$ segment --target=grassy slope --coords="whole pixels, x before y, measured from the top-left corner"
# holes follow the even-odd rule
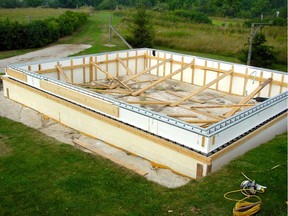
[[[287,134],[280,135],[264,145],[249,152],[235,160],[221,170],[198,181],[193,180],[185,186],[177,189],[168,189],[151,182],[103,158],[85,153],[71,146],[60,143],[35,130],[16,122],[0,117],[0,147],[2,154],[0,154],[0,211],[2,215],[144,215],[231,215],[232,209],[235,203],[224,199],[223,194],[228,191],[238,189],[240,184],[245,179],[241,174],[242,170],[251,178],[256,179],[259,183],[268,187],[267,193],[259,195],[263,202],[262,210],[260,215],[286,215],[287,169],[287,153],[286,146]],[[278,164],[282,165],[274,170],[267,170]],[[238,193],[233,197],[242,198],[242,194]],[[167,212],[173,209],[173,214]]]

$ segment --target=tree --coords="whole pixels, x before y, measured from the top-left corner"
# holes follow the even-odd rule
[[[127,41],[134,47],[140,48],[141,47],[152,47],[154,43],[155,34],[153,26],[151,24],[150,18],[146,11],[145,7],[143,5],[139,6],[136,13],[133,17],[133,22],[131,26],[131,35],[127,37]]]
[[[252,52],[251,61],[250,65],[255,66],[262,67],[266,67],[275,63],[277,59],[276,56],[276,52],[274,51],[272,46],[269,46],[265,44],[267,41],[265,35],[262,33],[257,33],[253,39],[252,44]],[[246,63],[248,58],[248,50],[247,45],[250,43],[244,45],[247,46],[239,52],[239,57],[238,57],[241,62]]]

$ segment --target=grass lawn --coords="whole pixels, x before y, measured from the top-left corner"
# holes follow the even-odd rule
[[[287,134],[283,134],[238,158],[219,171],[197,181],[193,180],[185,186],[175,189],[168,189],[148,181],[144,178],[103,158],[85,153],[71,146],[63,144],[33,129],[16,122],[0,117],[0,209],[1,215],[111,215],[223,215],[231,215],[235,203],[224,199],[223,194],[228,191],[238,189],[244,178],[241,174],[243,171],[251,178],[268,187],[266,193],[259,195],[263,202],[259,215],[280,215],[286,216],[287,208]],[[239,193],[233,197],[242,198],[243,194]],[[279,165],[282,165],[272,170],[269,168]]]

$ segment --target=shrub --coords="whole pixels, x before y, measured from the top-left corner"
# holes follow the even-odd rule
[[[0,21],[0,50],[23,49],[28,48],[32,48],[41,47],[53,42],[57,41],[61,36],[66,36],[73,33],[77,29],[87,20],[87,14],[83,13],[79,13],[67,11],[57,19],[51,18],[43,20],[39,20],[33,21],[28,24],[23,24],[16,21],[11,21],[8,19]]]
[[[175,10],[175,11],[171,13],[176,16],[181,17],[189,21],[195,22],[197,23],[201,23],[212,24],[212,20],[209,19],[207,15],[202,12],[187,10]]]
[[[262,67],[266,67],[271,65],[276,62],[277,58],[276,57],[276,53],[273,49],[273,47],[266,45],[266,39],[264,34],[262,33],[257,33],[253,39],[252,44],[252,52],[250,65],[255,66]],[[246,63],[248,58],[248,51],[249,51],[247,47],[245,47],[245,48],[239,51],[239,57],[238,57],[241,62]],[[246,46],[248,45],[247,43]]]

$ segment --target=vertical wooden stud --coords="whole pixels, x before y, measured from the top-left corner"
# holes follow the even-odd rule
[[[193,61],[193,65],[191,67],[191,74],[192,72],[191,77],[191,83],[193,86],[194,82],[195,74],[194,75],[195,69],[194,65],[195,67],[195,58],[191,61]]]
[[[262,81],[261,81],[263,77],[263,71],[261,71],[260,74],[260,78],[259,85],[260,85],[264,82]],[[259,91],[257,95],[259,97],[261,93],[260,92],[262,91]],[[272,83],[268,84],[271,85],[271,84]]]
[[[108,67],[109,69],[108,64],[108,54],[106,54],[105,57],[106,61],[105,62],[105,67],[106,69],[104,70],[109,71]],[[108,78],[107,76],[106,78]]]
[[[234,65],[232,65],[232,69],[231,67],[232,73],[230,75],[230,80],[229,93],[230,95],[232,92],[233,78],[234,69]]]
[[[127,68],[129,68],[129,51],[127,51],[126,56],[127,56],[126,61]],[[126,75],[128,75],[129,74],[127,69],[126,71]]]
[[[57,80],[60,80],[60,74],[58,70],[57,71]],[[58,61],[57,64],[58,65],[60,65]],[[39,69],[39,66],[38,67]]]
[[[31,65],[29,65],[28,68],[29,71],[31,71]]]
[[[270,83],[269,88],[268,98],[269,96],[270,98],[272,91],[272,83]],[[271,78],[273,81],[273,77],[274,73],[271,73]]]
[[[215,136],[212,136],[212,145],[216,144],[215,143]]]
[[[70,62],[71,68],[70,73],[72,85],[74,82],[74,66],[73,59],[71,59]]]
[[[138,72],[138,51],[136,51],[135,65],[135,72],[133,73],[137,74]]]
[[[207,175],[211,173],[212,171],[212,165],[208,165],[207,167],[206,174]]]
[[[198,163],[197,164],[196,175],[196,179],[198,179],[202,177],[203,177],[203,165]]]
[[[85,58],[82,59],[84,67],[83,68],[83,83],[87,82],[86,81],[86,69],[85,62]]]
[[[93,65],[91,63],[93,62],[93,58],[91,55],[89,58],[89,81],[92,82],[93,80]]]
[[[159,64],[159,52],[157,52],[157,64]],[[157,76],[159,76],[159,68],[161,67],[157,67]]]
[[[205,138],[206,137],[202,136],[201,146],[204,147],[205,147]]]
[[[204,68],[205,66],[204,72],[203,85],[204,87],[206,84],[206,80],[207,72],[206,67],[207,69],[207,60],[205,60],[205,64]]]
[[[282,93],[284,81],[284,74],[282,74],[281,81],[281,83],[279,93],[280,95]],[[270,84],[271,86],[271,83]]]
[[[220,64],[218,61],[217,70],[218,70],[217,73],[217,78],[219,78],[220,74],[219,69],[220,71]],[[217,82],[216,85],[216,91],[219,91],[219,82]]]
[[[183,75],[184,71],[182,70],[180,75],[180,79],[182,83],[183,81]],[[183,67],[184,63],[184,56],[182,56],[181,63],[181,67]]]
[[[97,68],[94,69],[95,77],[95,81],[99,80],[98,79],[98,72]],[[94,62],[98,63],[97,62],[97,56],[95,56]]]
[[[166,64],[164,64],[163,67],[163,71],[162,76],[165,76],[166,66]],[[166,60],[166,53],[164,53],[164,60]]]

